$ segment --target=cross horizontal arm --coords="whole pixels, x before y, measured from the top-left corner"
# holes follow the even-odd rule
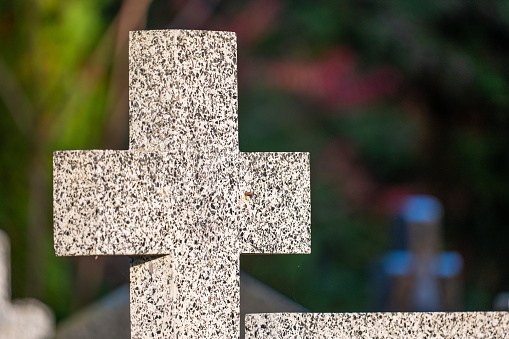
[[[170,152],[110,151],[93,150],[89,151],[55,151],[53,160],[54,210],[54,236],[56,255],[126,255],[171,254],[184,239],[194,239],[215,235],[202,226],[200,215],[208,215],[211,221],[219,203],[224,203],[223,191],[211,189],[215,185],[228,192],[238,192],[236,158],[229,159],[192,153]]]
[[[241,226],[241,235],[244,245],[244,253],[269,253],[273,254],[282,253],[302,254],[311,252],[311,219],[310,174],[309,153],[297,152],[274,153],[254,152],[252,153],[241,153],[241,186],[245,188],[247,193],[252,193],[252,198],[246,201]]]
[[[224,236],[238,238],[238,246],[246,253],[310,253],[310,208],[309,153],[230,153],[226,155],[211,153],[202,154],[181,152],[106,151],[95,150],[91,151],[60,151],[54,153],[54,234],[56,255],[130,255],[173,254],[185,239],[192,239],[202,243],[213,237]],[[254,192],[252,198],[243,194],[250,191]]]

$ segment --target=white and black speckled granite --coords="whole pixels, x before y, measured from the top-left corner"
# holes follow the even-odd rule
[[[240,317],[239,286],[239,257],[241,253],[310,253],[310,182],[308,153],[241,153],[238,148],[236,56],[235,33],[225,32],[169,30],[165,31],[139,31],[130,33],[130,150],[57,151],[53,158],[54,239],[56,255],[131,255],[131,332],[133,338],[202,337],[234,338],[239,336]],[[246,196],[245,192],[253,192],[253,197]]]
[[[427,313],[415,313],[286,313],[252,314],[246,315],[246,338],[509,338],[509,312],[455,312],[445,313],[441,312]]]

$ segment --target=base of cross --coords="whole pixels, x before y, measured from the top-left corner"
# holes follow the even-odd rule
[[[280,313],[250,314],[246,315],[246,338],[386,338],[395,338],[406,337],[419,338],[428,337],[451,338],[470,338],[475,337],[498,338],[507,337],[509,330],[509,312],[415,312],[413,313]]]

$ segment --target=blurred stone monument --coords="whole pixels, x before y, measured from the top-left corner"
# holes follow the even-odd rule
[[[494,301],[494,310],[499,311],[509,311],[509,292],[502,292],[498,294],[497,294]]]
[[[11,301],[10,260],[10,244],[8,236],[0,229],[0,338],[5,339],[49,339],[54,337],[55,321],[53,313],[46,305],[34,299],[27,299]]]
[[[406,198],[402,206],[394,234],[397,248],[386,254],[382,262],[383,281],[388,281],[380,291],[386,297],[382,306],[382,310],[393,311],[456,311],[461,310],[461,273],[463,265],[462,257],[458,252],[441,250],[440,228],[443,211],[441,204],[436,198],[424,195],[414,195]]]

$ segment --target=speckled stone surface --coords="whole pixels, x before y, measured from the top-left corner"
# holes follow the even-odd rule
[[[456,312],[444,313],[440,312],[428,313],[417,313],[287,313],[253,314],[246,315],[246,338],[404,338],[509,338],[509,312]]]
[[[10,267],[10,242],[8,237],[4,232],[0,230],[0,338],[5,339],[49,339],[54,337],[55,331],[55,319],[52,311],[45,305],[36,299],[11,300]]]
[[[240,253],[310,253],[310,182],[308,153],[241,153],[238,148],[236,56],[235,33],[224,32],[168,30],[164,31],[139,31],[130,33],[130,139],[129,150],[56,151],[53,157],[54,242],[56,255],[83,255],[122,254],[131,256],[131,334],[133,338],[207,337],[238,338],[240,325],[239,259]]]

